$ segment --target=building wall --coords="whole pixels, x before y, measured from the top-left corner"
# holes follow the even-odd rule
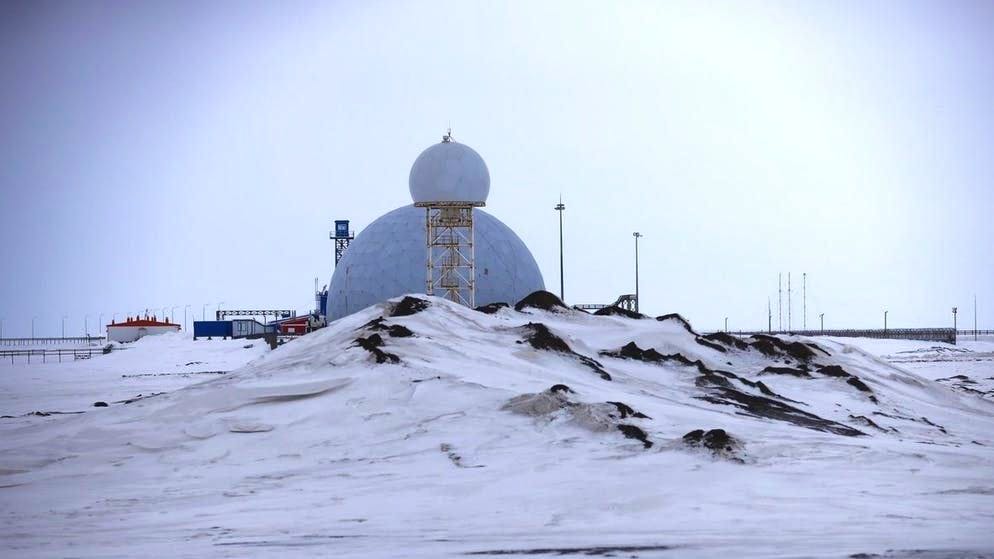
[[[116,326],[107,328],[108,341],[125,342],[130,342],[135,341],[147,335],[157,335],[169,332],[179,331],[180,327],[176,326]]]

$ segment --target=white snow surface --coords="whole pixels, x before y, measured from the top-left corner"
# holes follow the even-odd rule
[[[887,557],[974,557],[994,554],[994,401],[981,390],[966,390],[939,379],[961,373],[977,383],[994,376],[994,342],[977,342],[969,349],[977,360],[941,361],[958,346],[920,342],[784,338],[818,345],[808,378],[761,372],[766,366],[797,367],[806,364],[786,356],[769,357],[754,348],[719,351],[701,343],[677,321],[593,316],[576,311],[504,310],[490,316],[434,297],[422,313],[389,317],[395,301],[376,305],[270,352],[261,341],[194,341],[180,334],[143,339],[127,349],[81,362],[43,365],[0,364],[0,414],[14,416],[0,420],[0,557],[259,556],[416,557],[466,556],[771,557],[841,557],[868,552]],[[763,396],[750,382],[759,381],[779,396],[766,397],[865,435],[847,436],[746,413],[742,408],[701,399],[720,391],[695,364],[651,363],[600,355],[634,341],[641,348],[698,360],[744,395]],[[596,360],[613,379],[607,381],[574,355],[535,348],[525,341],[528,323],[543,323],[576,353]],[[365,324],[376,318],[411,329],[413,337],[382,336],[381,350],[399,357],[399,364],[380,363],[354,340],[373,334]],[[695,429],[723,429],[740,442],[733,452],[719,455],[685,444],[681,436]],[[842,379],[818,373],[818,365],[838,365],[868,386],[877,402]],[[617,424],[640,427],[653,446],[623,436]],[[621,402],[650,418],[622,418],[609,402]],[[33,411],[86,412],[70,415],[23,415]],[[555,384],[568,385],[571,393],[546,391]]]

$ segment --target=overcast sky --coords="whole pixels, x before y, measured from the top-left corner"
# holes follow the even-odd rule
[[[891,327],[950,326],[952,305],[961,307],[960,326],[972,327],[973,295],[978,294],[981,328],[994,326],[994,2],[409,2],[30,2],[0,2],[0,312],[5,336],[29,334],[33,315],[38,335],[58,335],[65,314],[67,334],[81,334],[86,314],[91,324],[147,308],[188,305],[199,317],[203,306],[313,308],[313,278],[327,284],[333,267],[332,220],[350,218],[358,231],[385,212],[410,202],[406,181],[411,163],[451,125],[455,136],[485,157],[493,180],[487,210],[512,227],[531,249],[551,290],[558,289],[557,199],[565,201],[566,297],[569,303],[607,302],[634,289],[633,231],[641,231],[641,310],[650,313],[681,312],[699,329],[765,327],[768,297],[777,322],[777,272],[792,272],[795,327],[802,324],[801,273],[808,273],[807,324],[815,327],[822,312],[826,327],[879,327],[888,308]]]

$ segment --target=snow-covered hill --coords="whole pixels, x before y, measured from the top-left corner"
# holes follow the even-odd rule
[[[514,308],[467,309],[440,299],[414,296],[374,306],[265,354],[229,374],[176,390],[67,417],[23,418],[0,431],[0,548],[19,556],[250,556],[259,554],[373,557],[436,557],[445,555],[784,556],[842,557],[861,552],[903,557],[912,549],[938,550],[942,556],[994,551],[994,402],[906,371],[841,341],[697,335],[681,317],[594,316],[557,306],[554,298],[538,296]]]

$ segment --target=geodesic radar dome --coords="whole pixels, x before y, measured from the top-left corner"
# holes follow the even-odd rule
[[[425,293],[426,287],[425,209],[411,205],[398,208],[378,218],[353,240],[335,269],[329,287],[327,315],[329,320],[338,319],[390,298],[409,293]],[[478,306],[498,302],[513,304],[534,291],[544,289],[544,282],[537,264],[528,248],[512,230],[495,217],[479,209],[474,209],[476,280],[475,302]]]
[[[417,158],[412,166],[409,177],[409,185],[410,193],[415,204],[433,202],[461,202],[473,205],[483,205],[486,201],[490,186],[490,178],[488,168],[480,155],[470,147],[448,139],[424,150]]]

